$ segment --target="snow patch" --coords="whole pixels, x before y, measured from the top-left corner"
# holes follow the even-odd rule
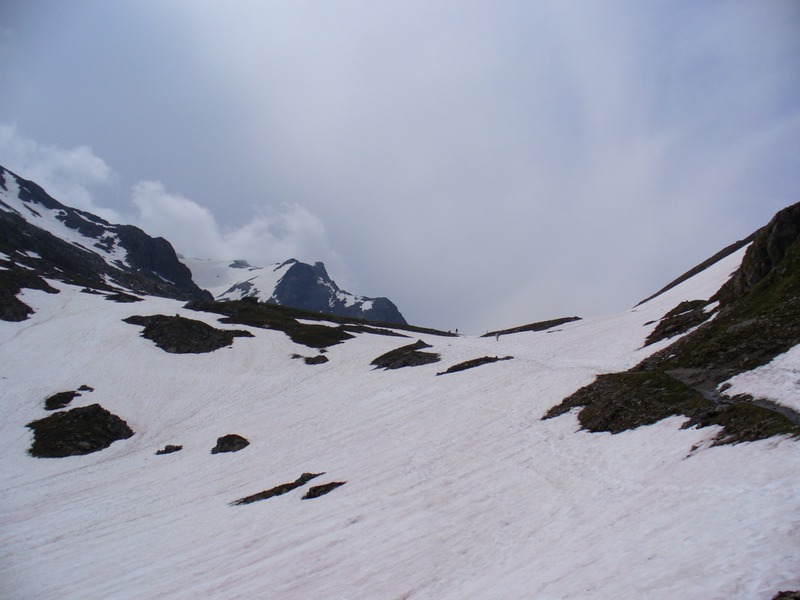
[[[767,399],[800,412],[800,344],[787,352],[776,357],[768,364],[735,376],[719,386],[726,388],[725,393],[730,396],[741,394],[748,394],[754,397]]]

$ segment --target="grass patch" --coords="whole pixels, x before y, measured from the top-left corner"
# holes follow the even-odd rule
[[[343,486],[347,482],[331,482],[326,484],[311,487],[308,491],[302,498],[303,500],[308,499],[313,499],[327,494],[339,487]]]
[[[293,482],[281,484],[269,489],[237,500],[231,503],[231,505],[244,505],[282,495],[302,486],[309,481],[324,474],[325,473],[303,473],[298,479]]]
[[[142,336],[152,341],[161,349],[170,353],[207,353],[231,345],[235,337],[253,337],[252,333],[239,330],[220,330],[200,321],[185,318],[177,316],[153,315],[151,316],[132,316],[122,320],[127,323],[143,326]]]
[[[45,418],[34,421],[26,425],[34,432],[34,441],[28,452],[34,457],[54,458],[93,453],[108,447],[115,441],[130,438],[134,433],[124,420],[106,410],[98,404],[55,413]]]
[[[503,361],[513,359],[513,356],[497,357],[485,356],[483,357],[469,360],[452,366],[442,372],[437,373],[437,375],[441,375],[453,373],[500,361]]]
[[[590,431],[616,433],[641,426],[655,423],[670,416],[681,414],[693,414],[710,406],[700,393],[662,372],[629,372],[601,375],[591,384],[580,389],[557,406],[550,409],[545,415],[545,419],[561,415],[576,407],[583,407],[578,417],[582,427]]]
[[[537,322],[504,330],[499,330],[486,333],[482,337],[490,337],[525,332],[533,332],[544,331],[560,325],[579,320],[581,320],[581,318],[577,316],[573,316]]]
[[[712,316],[704,310],[709,301],[701,300],[683,301],[672,310],[665,314],[651,333],[646,340],[644,345],[647,346],[662,340],[671,338],[684,333],[709,319]]]
[[[422,349],[432,347],[419,339],[417,342],[388,352],[374,359],[370,364],[377,368],[390,369],[397,369],[405,367],[411,367],[434,363],[440,361],[440,356],[438,353],[422,352]]]

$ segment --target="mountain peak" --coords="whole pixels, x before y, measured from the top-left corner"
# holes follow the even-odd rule
[[[251,266],[248,262],[241,260],[218,262],[193,259],[186,260],[198,283],[210,291],[216,300],[236,300],[250,297],[264,302],[344,317],[394,324],[408,324],[394,304],[386,298],[364,297],[342,290],[330,276],[323,262],[317,261],[312,265],[292,258],[282,262],[262,267]]]

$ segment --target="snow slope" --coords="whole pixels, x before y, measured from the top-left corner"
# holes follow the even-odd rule
[[[310,366],[290,356],[313,352],[277,331],[247,328],[255,335],[209,354],[165,354],[122,319],[134,314],[178,314],[221,327],[215,315],[185,310],[180,302],[156,298],[132,305],[111,303],[56,281],[60,295],[25,290],[22,299],[37,311],[24,323],[0,322],[0,490],[0,598],[305,598],[637,598],[659,599],[770,598],[779,590],[800,588],[800,452],[796,441],[781,439],[709,448],[716,428],[681,430],[681,417],[615,435],[580,432],[574,413],[542,422],[544,412],[600,373],[628,369],[669,341],[641,348],[655,321],[682,300],[710,297],[742,260],[743,249],[651,301],[620,314],[577,321],[546,331],[489,338],[421,336],[443,358],[440,363],[391,371],[373,370],[371,359],[416,340],[364,334],[328,349],[326,364]],[[23,425],[46,415],[42,402],[48,395],[84,384],[95,389],[74,400],[71,407],[97,403],[126,420],[136,434],[92,455],[39,460],[26,454],[33,435]],[[345,485],[314,501],[299,499],[308,487],[246,506],[230,506],[231,501],[300,477],[306,471],[326,473],[313,482],[346,481]],[[230,433],[244,435],[252,444],[238,453],[210,455],[217,437]],[[440,377],[435,374],[459,362],[487,355],[515,358]],[[182,444],[183,451],[158,457],[153,453],[167,444]]]
[[[188,266],[192,272],[195,282],[201,287],[211,292],[215,299],[226,300],[238,300],[247,295],[247,291],[254,293],[262,301],[268,301],[281,278],[291,265],[286,263],[276,263],[261,267],[253,266],[242,260],[218,260],[181,257],[182,262]],[[251,286],[249,290],[242,288],[241,283],[247,283]]]

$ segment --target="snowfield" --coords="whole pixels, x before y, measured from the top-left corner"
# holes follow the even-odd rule
[[[708,447],[718,428],[682,430],[682,417],[615,435],[580,431],[574,413],[542,422],[542,414],[600,373],[626,370],[670,341],[641,348],[655,321],[681,301],[710,297],[739,265],[744,248],[695,277],[644,304],[620,314],[571,322],[547,331],[488,338],[422,335],[405,338],[363,334],[327,349],[328,363],[310,366],[290,356],[316,354],[277,331],[218,323],[218,315],[185,310],[180,302],[157,298],[121,305],[52,280],[59,294],[25,290],[21,298],[37,312],[22,323],[0,322],[0,486],[0,597],[11,599],[169,598],[525,599],[769,599],[779,590],[800,589],[800,451],[796,441],[780,438],[732,446]],[[95,389],[74,399],[68,408],[98,403],[127,422],[136,434],[94,454],[56,459],[33,458],[26,453],[34,436],[25,424],[46,416],[44,398],[85,384]],[[121,321],[130,315],[180,315],[222,328],[247,329],[255,335],[208,354],[168,354],[140,336],[141,328]],[[371,360],[420,337],[442,356],[439,363],[388,371],[372,369]],[[742,375],[741,386],[767,394],[783,380],[774,371],[798,373],[800,357],[794,350],[770,366]],[[288,494],[242,506],[230,506],[235,500],[298,478],[303,472],[326,473]],[[245,436],[251,444],[237,453],[211,455],[216,439],[231,432]],[[447,367],[473,358],[510,355],[515,358],[437,377]],[[347,483],[321,498],[300,500],[310,486],[335,481]],[[183,445],[181,452],[155,456],[167,444]]]

